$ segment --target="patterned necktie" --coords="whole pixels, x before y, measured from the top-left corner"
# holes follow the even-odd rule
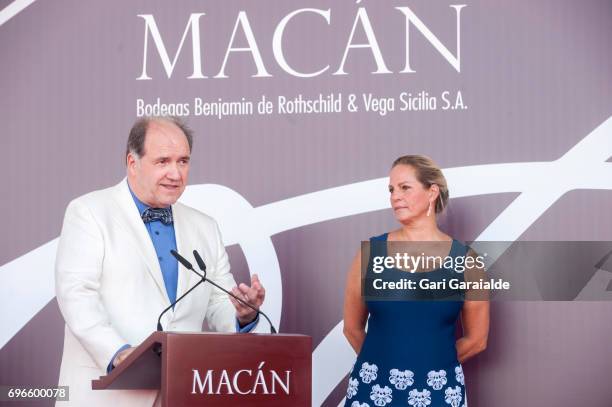
[[[142,214],[141,216],[144,223],[147,223],[160,220],[164,225],[168,225],[173,223],[173,219],[172,212],[170,208],[147,208]]]

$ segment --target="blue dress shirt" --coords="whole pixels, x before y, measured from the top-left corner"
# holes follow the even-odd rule
[[[160,266],[166,290],[170,303],[173,303],[176,299],[178,279],[178,261],[170,254],[170,250],[177,250],[176,240],[175,235],[174,224],[164,225],[159,219],[151,222],[145,223],[146,228],[154,246]],[[140,201],[134,194],[130,187],[130,192],[141,216],[145,210],[149,208],[149,206]]]

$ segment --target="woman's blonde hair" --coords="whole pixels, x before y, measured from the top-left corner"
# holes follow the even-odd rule
[[[421,155],[406,155],[398,158],[394,161],[391,168],[393,168],[399,165],[407,165],[413,167],[415,170],[418,181],[426,188],[430,188],[435,183],[439,189],[439,195],[435,203],[435,212],[438,213],[442,212],[446,206],[449,198],[448,186],[445,178],[441,170],[431,158]]]

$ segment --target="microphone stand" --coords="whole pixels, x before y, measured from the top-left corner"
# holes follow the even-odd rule
[[[192,269],[192,271],[199,275],[203,280],[200,282],[207,281],[215,287],[219,289],[232,297],[244,305],[248,307],[257,312],[258,315],[262,315],[266,319],[270,326],[270,333],[274,334],[278,333],[270,320],[266,314],[253,306],[247,302],[239,298],[232,293],[222,287],[199,273]]]
[[[171,249],[171,254],[186,268],[192,271],[202,279],[197,283],[208,282],[245,306],[252,309],[259,315],[263,315],[270,325],[270,333],[274,334],[278,333],[266,314],[247,302],[239,298],[232,293],[206,277],[206,266],[198,252],[195,249],[193,252],[199,267],[204,274],[201,274],[194,269],[191,263],[177,252]],[[187,293],[180,297],[184,297]],[[192,288],[193,290],[197,285]]]
[[[201,279],[200,281],[182,295],[169,306],[165,309],[162,312],[159,316],[157,324],[157,331],[163,331],[163,329],[161,323],[161,319],[163,315],[177,304],[178,302],[192,291],[201,284],[207,281],[207,280],[204,273],[204,275],[197,273],[196,274],[200,275]]]

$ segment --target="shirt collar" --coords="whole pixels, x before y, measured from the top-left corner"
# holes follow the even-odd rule
[[[133,192],[129,184],[126,179],[127,185],[128,183],[128,188],[138,210],[139,210],[139,213],[142,217],[143,212],[150,207],[138,199],[134,193]]]

